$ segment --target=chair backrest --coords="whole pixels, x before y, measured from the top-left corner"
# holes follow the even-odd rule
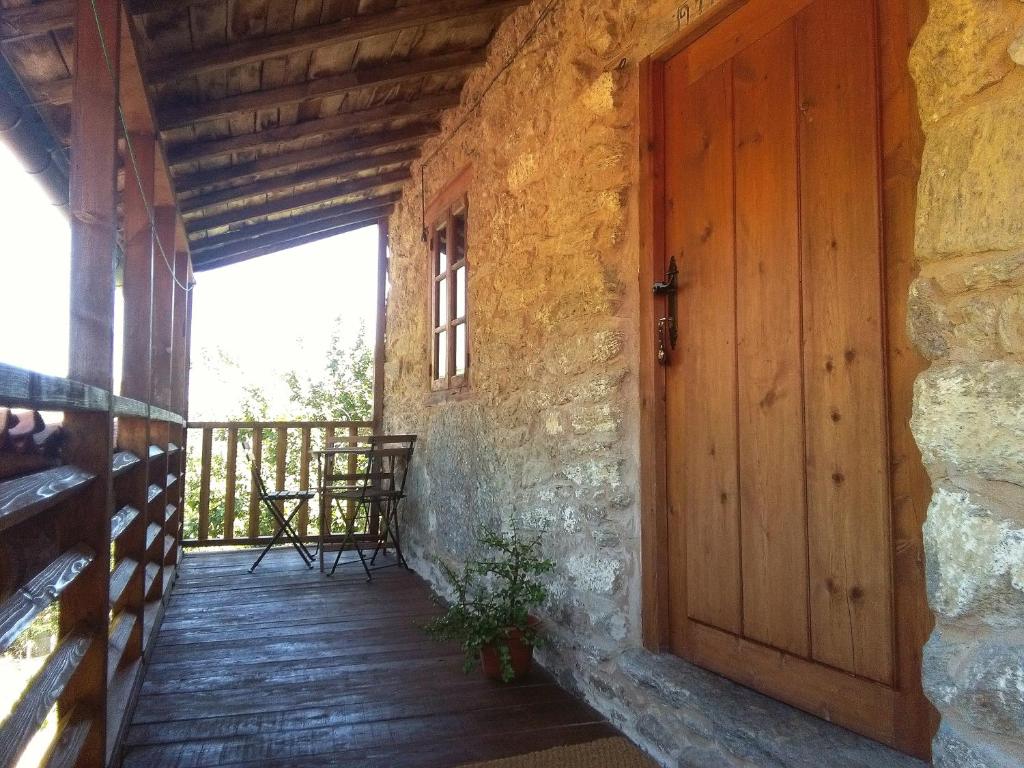
[[[256,461],[254,456],[251,451],[250,444],[247,438],[241,437],[239,441],[242,447],[244,457],[250,468],[251,474],[256,484],[257,491],[261,499],[265,499],[269,492],[262,477],[261,468]]]
[[[372,462],[377,465],[377,470],[388,477],[389,487],[385,489],[400,497],[404,496],[404,491],[417,437],[416,435],[403,434],[399,435],[375,435],[369,439],[373,450],[372,455]]]

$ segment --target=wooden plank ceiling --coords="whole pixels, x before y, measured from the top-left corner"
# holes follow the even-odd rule
[[[125,0],[149,93],[167,155],[197,271],[238,261],[360,227],[390,213],[424,140],[437,133],[441,112],[458,104],[461,89],[469,73],[484,60],[486,48],[504,17],[529,0]],[[0,50],[55,139],[68,146],[73,41],[72,0],[0,0]]]

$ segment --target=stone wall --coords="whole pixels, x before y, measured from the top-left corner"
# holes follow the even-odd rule
[[[917,40],[911,61],[926,135],[917,220],[917,251],[922,273],[911,289],[910,328],[916,345],[933,363],[917,382],[913,426],[935,489],[925,528],[929,600],[938,621],[925,653],[925,688],[943,716],[934,759],[938,765],[1001,768],[1024,765],[1024,359],[1024,5],[1018,0],[932,0],[928,22]]]
[[[671,657],[648,654],[640,649],[639,433],[638,356],[638,289],[638,61],[678,31],[677,2],[634,0],[536,0],[502,25],[486,66],[470,78],[460,107],[445,117],[441,136],[428,144],[392,220],[385,407],[387,429],[421,435],[403,521],[408,553],[416,569],[445,591],[433,558],[464,558],[477,525],[511,520],[521,527],[546,529],[546,553],[558,564],[546,613],[555,634],[541,661],[666,765],[694,766],[821,766],[882,766],[918,763]],[[1009,765],[1010,733],[1022,727],[1022,595],[1022,377],[1018,358],[1024,333],[1020,287],[1024,277],[1024,219],[1021,215],[1023,87],[1007,51],[1024,5],[1015,0],[934,0],[932,18],[915,52],[928,138],[919,234],[922,274],[912,294],[912,327],[918,344],[935,363],[918,385],[915,430],[938,488],[927,528],[932,601],[940,620],[928,654],[928,690],[946,715],[937,756],[953,765]],[[465,396],[444,401],[429,396],[428,262],[422,238],[421,208],[470,161],[474,168],[469,225],[471,388]],[[984,742],[1004,758],[968,757]]]

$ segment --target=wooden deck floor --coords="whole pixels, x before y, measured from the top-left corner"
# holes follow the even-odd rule
[[[393,568],[377,572],[368,584],[357,567],[341,568],[333,579],[304,568],[294,550],[270,554],[253,576],[246,572],[254,557],[251,551],[186,554],[155,646],[126,744],[125,768],[177,766],[387,766],[391,768],[443,768],[615,735],[614,729],[597,713],[555,685],[547,675],[538,669],[526,683],[503,687],[462,672],[459,648],[427,640],[418,626],[437,610],[426,586],[416,575]]]

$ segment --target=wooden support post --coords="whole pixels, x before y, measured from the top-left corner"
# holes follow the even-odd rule
[[[213,429],[205,428],[202,433],[201,458],[200,503],[198,522],[198,539],[202,542],[208,541],[209,536],[210,481],[212,450],[212,437]]]
[[[121,384],[121,395],[148,403],[151,394],[153,266],[153,230],[147,206],[153,199],[155,140],[151,133],[134,133],[129,135],[135,163],[129,161],[123,195],[123,223],[125,235],[125,259],[123,272],[124,338]],[[134,661],[142,655],[144,604],[146,526],[148,506],[149,471],[148,450],[151,443],[148,418],[143,417],[120,417],[118,421],[118,448],[132,453],[141,460],[116,485],[116,506],[120,509],[129,506],[140,513],[116,543],[115,556],[118,563],[128,559],[138,564],[120,602],[122,609],[135,615],[137,625],[122,656],[122,663]]]
[[[72,228],[69,378],[110,391],[113,383],[114,297],[114,254],[116,243],[117,110],[120,3],[116,0],[77,0],[75,7],[75,72],[71,118],[72,156],[69,193]],[[92,565],[63,593],[60,609],[60,636],[83,628],[93,640],[57,705],[61,717],[74,712],[91,723],[77,765],[99,768],[106,763],[107,731],[107,665],[111,534],[113,429],[112,410],[95,413],[67,413],[65,423],[69,436],[65,459],[96,477],[76,504],[75,515],[66,516],[58,532],[62,547],[82,543],[96,553]]]
[[[173,323],[171,377],[171,410],[177,413],[183,413],[186,398],[185,389],[186,344],[188,303],[187,304],[188,258],[187,243],[180,243],[182,233],[178,232],[174,258],[174,266],[173,303],[172,307]]]
[[[381,219],[378,223],[377,290],[376,317],[376,329],[374,355],[373,414],[373,431],[378,434],[383,428],[385,344],[386,322],[386,297],[388,266],[388,250],[389,224],[388,219]]]
[[[176,234],[176,211],[172,206],[158,206],[155,211],[156,235],[153,260],[154,266],[152,377],[152,397],[155,404],[168,409],[172,408],[171,369],[173,297],[174,280],[172,272],[175,256],[174,246]]]

